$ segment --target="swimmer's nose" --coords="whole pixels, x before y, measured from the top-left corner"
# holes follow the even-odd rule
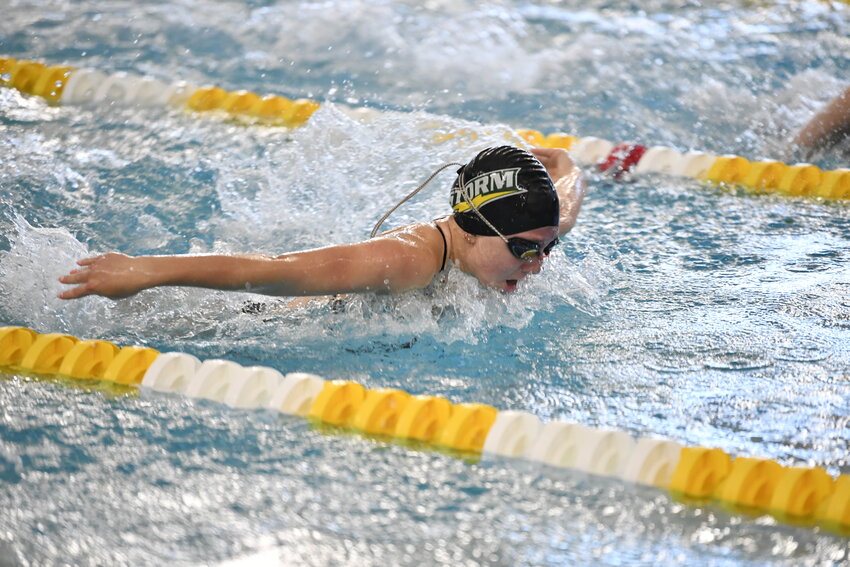
[[[544,259],[544,256],[540,255],[536,255],[528,261],[522,262],[521,271],[533,274],[537,274],[541,272]]]

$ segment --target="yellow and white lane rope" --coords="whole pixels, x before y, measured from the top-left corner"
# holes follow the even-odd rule
[[[819,526],[850,537],[850,474],[833,477],[820,467],[788,467],[766,458],[732,457],[720,449],[684,446],[673,440],[654,437],[634,438],[623,430],[599,429],[563,421],[542,422],[537,416],[524,411],[503,410],[477,403],[453,403],[442,397],[410,394],[396,388],[367,389],[356,382],[340,380],[328,381],[316,375],[301,373],[282,374],[275,369],[259,366],[245,367],[227,360],[210,359],[202,362],[192,355],[131,346],[121,347],[103,340],[81,340],[70,335],[54,333],[41,334],[24,327],[0,327],[0,365],[6,372],[64,376],[80,380],[98,380],[215,401],[234,407],[273,410],[395,441],[416,440],[424,447],[442,448],[469,454],[484,453],[539,462],[554,467],[567,468],[669,490],[674,496],[697,502],[715,501],[746,513],[769,513],[782,522]]]
[[[547,135],[535,130],[522,129],[517,132],[530,144],[545,147],[560,147],[568,150],[579,163],[596,165],[601,171],[611,172],[615,177],[628,172],[638,175],[650,173],[657,173],[696,179],[709,182],[743,186],[756,190],[794,196],[818,197],[825,199],[850,199],[850,168],[823,171],[813,164],[801,163],[789,165],[776,160],[750,161],[743,157],[731,154],[719,156],[699,151],[681,152],[673,148],[662,146],[647,147],[640,144],[627,142],[618,144],[596,137],[576,138],[558,133]]]
[[[39,62],[0,58],[0,86],[15,88],[21,92],[42,97],[53,103],[73,104],[94,103],[147,106],[182,106],[195,111],[218,111],[273,125],[296,127],[303,125],[319,107],[319,103],[306,99],[292,99],[276,95],[261,96],[247,91],[228,92],[215,86],[193,87],[184,82],[169,84],[150,77],[142,77],[121,72],[109,75],[90,69],[77,69],[65,66],[47,66]]]
[[[293,128],[303,126],[321,104],[309,99],[291,99],[276,95],[263,96],[243,90],[230,92],[215,86],[194,87],[182,82],[168,84],[149,77],[134,76],[123,72],[107,75],[95,70],[46,65],[39,62],[0,58],[0,85],[45,98],[52,103],[74,104],[97,103],[149,106],[171,105],[199,112],[217,112],[259,123]],[[592,136],[581,138],[561,133],[544,134],[538,130],[522,129],[518,133],[531,145],[567,149],[580,164],[594,166],[618,176],[628,172],[636,175],[656,173],[693,178],[707,182],[746,186],[756,190],[794,196],[803,196],[827,199],[850,199],[850,168],[823,171],[813,164],[788,164],[778,161],[752,161],[737,155],[717,155],[696,151],[683,152],[666,146],[646,146],[635,143],[616,143]],[[461,131],[434,138],[438,142],[457,137],[475,138],[475,133]]]

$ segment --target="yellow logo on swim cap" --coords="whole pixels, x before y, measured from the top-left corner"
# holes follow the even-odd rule
[[[468,196],[476,207],[480,208],[486,203],[512,195],[527,192],[524,188],[518,186],[517,179],[520,168],[509,168],[496,170],[483,173],[470,180],[465,182],[464,187]],[[453,211],[459,213],[470,209],[470,205],[463,191],[459,189],[459,182],[452,187],[451,202]]]

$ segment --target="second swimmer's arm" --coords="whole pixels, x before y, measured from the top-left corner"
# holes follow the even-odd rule
[[[850,86],[845,91],[829,103],[806,124],[793,140],[795,145],[808,150],[815,150],[830,146],[850,134]]]

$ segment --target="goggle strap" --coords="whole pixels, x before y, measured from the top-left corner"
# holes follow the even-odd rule
[[[466,190],[464,181],[463,166],[459,171],[459,187],[466,201],[479,218],[498,236],[507,244],[508,240],[480,211],[476,205],[473,202]]]
[[[463,165],[456,162],[450,162],[452,163],[447,163],[437,169],[422,183],[414,190],[401,200],[379,219],[373,228],[370,234],[370,238],[374,238],[383,223],[403,204],[413,197],[422,189],[426,186],[440,173],[447,168],[453,166],[459,166],[463,167]]]

